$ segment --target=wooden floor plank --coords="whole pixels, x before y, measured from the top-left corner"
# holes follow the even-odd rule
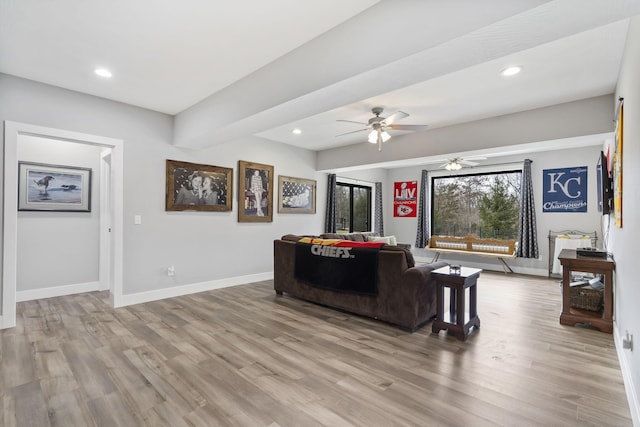
[[[483,326],[464,343],[445,333],[432,334],[430,323],[413,334],[388,324],[274,293],[271,280],[115,309],[108,307],[108,292],[95,292],[19,303],[17,328],[0,331],[0,423],[4,426],[270,426],[502,426],[632,426],[613,336],[590,329],[559,325],[561,297],[557,279],[483,272],[478,281],[478,311]]]

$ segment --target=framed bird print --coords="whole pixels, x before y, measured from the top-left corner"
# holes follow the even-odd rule
[[[18,211],[25,211],[87,212],[91,212],[91,184],[92,170],[88,168],[25,162],[19,162],[18,199]]]

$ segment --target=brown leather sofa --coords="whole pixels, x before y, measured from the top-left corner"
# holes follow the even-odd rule
[[[413,332],[434,318],[436,313],[436,286],[430,274],[432,270],[445,266],[447,262],[439,262],[431,264],[416,266],[411,252],[398,246],[385,245],[381,247],[378,256],[377,284],[378,290],[377,295],[367,295],[339,292],[310,285],[295,278],[295,254],[296,242],[303,236],[287,235],[274,241],[274,289],[279,296],[284,294],[348,312],[377,319],[391,323]]]

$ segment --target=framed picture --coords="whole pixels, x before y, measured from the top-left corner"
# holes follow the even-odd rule
[[[283,176],[278,176],[278,213],[289,213],[312,214],[316,213],[316,181],[307,179]]]
[[[233,168],[228,168],[171,160],[166,160],[166,211],[182,211],[186,210],[203,211],[231,211],[232,205]]]
[[[612,177],[613,183],[613,202],[615,226],[622,229],[622,202],[623,180],[622,162],[623,150],[623,100],[621,97],[618,102],[615,126],[615,145],[613,159]]]
[[[47,211],[70,212],[91,212],[91,180],[92,170],[88,168],[25,162],[19,162],[18,201],[18,211]]]
[[[239,203],[238,214],[238,222],[272,222],[273,214],[272,210],[273,202],[273,175],[274,167],[262,164],[243,161],[239,161],[239,178],[238,199]]]

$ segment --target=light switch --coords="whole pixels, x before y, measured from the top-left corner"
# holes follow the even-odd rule
[[[135,225],[139,225],[143,222],[142,221],[141,215],[135,215],[134,218],[134,223]]]

